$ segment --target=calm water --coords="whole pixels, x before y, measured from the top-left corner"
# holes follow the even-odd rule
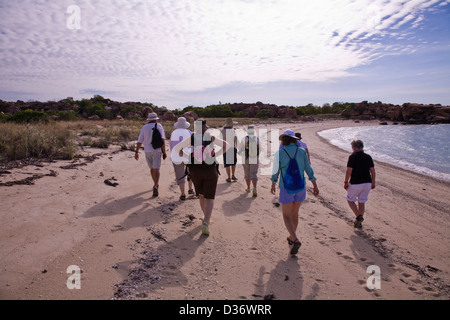
[[[350,152],[352,151],[350,144],[352,140],[361,139],[364,143],[364,150],[376,160],[381,161],[442,180],[450,182],[450,150],[449,146],[450,130],[450,124],[443,124],[439,125],[395,125],[381,126],[347,127],[332,129],[319,132],[319,135],[328,140],[334,145]]]

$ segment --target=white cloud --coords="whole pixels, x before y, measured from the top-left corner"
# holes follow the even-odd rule
[[[395,46],[385,46],[381,38],[393,35],[392,31],[410,23],[418,24],[423,19],[421,13],[432,5],[443,2],[436,0],[378,0],[338,1],[316,0],[290,0],[268,1],[217,0],[103,1],[85,0],[76,1],[81,11],[81,30],[69,30],[66,25],[68,15],[65,9],[75,1],[23,0],[21,1],[1,1],[0,26],[0,84],[3,89],[17,90],[17,86],[26,83],[37,91],[45,90],[45,86],[66,92],[88,90],[122,91],[125,86],[154,94],[165,95],[164,91],[200,90],[225,85],[234,81],[261,83],[275,81],[322,81],[350,75],[351,68],[370,63],[373,59],[402,50]],[[398,39],[404,38],[405,34],[399,34]]]

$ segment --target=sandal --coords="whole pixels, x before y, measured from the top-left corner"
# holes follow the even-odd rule
[[[360,229],[362,228],[362,223],[364,220],[364,219],[362,215],[361,215],[357,216],[357,217],[354,223],[354,227]]]
[[[158,197],[159,194],[158,189],[159,188],[154,187],[153,190],[153,197]]]
[[[290,252],[292,254],[290,255],[294,255],[297,254],[299,249],[301,246],[301,242],[297,239],[296,239],[293,244],[293,246]]]
[[[231,179],[229,178],[227,178],[226,181],[227,182],[231,183]]]
[[[194,194],[194,190],[193,189],[189,189],[188,192],[188,194],[193,195]]]
[[[186,195],[181,195],[180,198],[180,200],[186,200]]]
[[[289,245],[293,245],[294,243],[294,241],[290,240],[288,236],[287,239]]]
[[[233,174],[232,179],[232,180],[237,181],[238,180]]]

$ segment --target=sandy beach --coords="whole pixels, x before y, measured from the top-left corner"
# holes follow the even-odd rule
[[[273,204],[276,199],[270,192],[270,176],[259,175],[257,199],[246,193],[242,165],[237,166],[237,182],[227,184],[225,171],[222,165],[210,227],[210,237],[201,236],[201,212],[197,198],[180,201],[171,161],[166,159],[161,167],[160,197],[152,198],[150,173],[145,160],[136,161],[132,151],[102,150],[85,150],[94,160],[61,161],[17,168],[0,175],[1,208],[0,241],[0,299],[74,299],[229,300],[364,299],[395,299],[446,300],[450,298],[450,216],[450,184],[442,182],[376,161],[377,187],[369,193],[363,230],[353,229],[353,216],[347,203],[343,184],[348,153],[331,145],[317,135],[317,131],[344,126],[378,125],[378,121],[357,123],[343,119],[302,123],[275,124],[265,129],[293,129],[302,133],[303,141],[307,143],[320,194],[317,198],[312,195],[312,183],[307,183],[307,198],[300,209],[299,237],[303,244],[297,257],[290,256],[280,208]],[[81,289],[68,289],[68,266],[78,266],[81,270]],[[370,289],[367,284],[369,266],[378,266],[380,271],[380,289]],[[39,178],[32,184],[4,184],[34,176]]]

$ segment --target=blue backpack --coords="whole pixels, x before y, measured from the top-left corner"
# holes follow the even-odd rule
[[[298,149],[298,147],[293,158],[290,157],[288,152],[284,149],[290,160],[286,173],[283,175],[280,164],[281,176],[283,180],[284,186],[288,193],[295,193],[301,190],[306,186],[301,176],[300,171],[298,164],[296,160],[296,156]]]

